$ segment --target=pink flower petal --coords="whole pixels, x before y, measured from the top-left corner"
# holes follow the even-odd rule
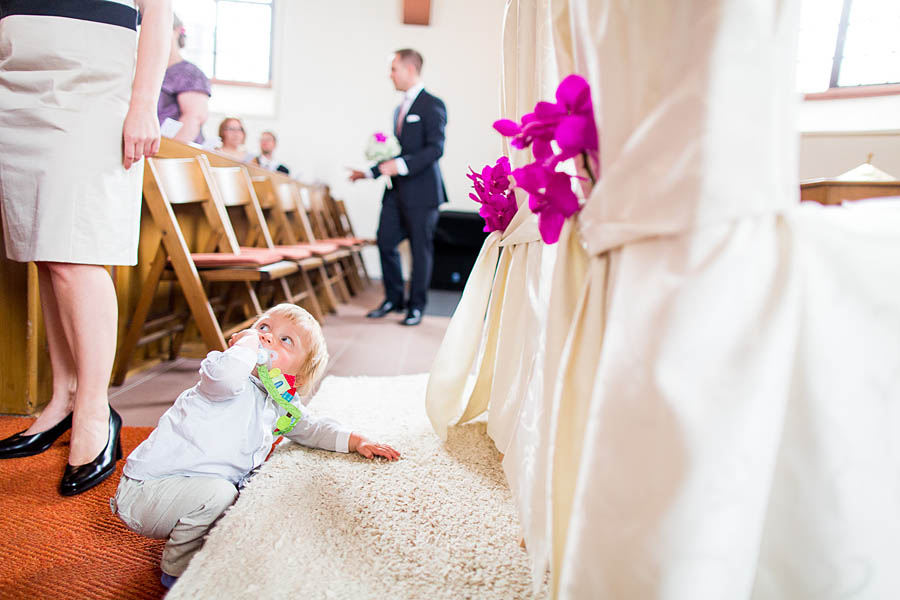
[[[494,122],[493,127],[502,135],[508,137],[518,135],[522,130],[516,122],[506,119],[501,119]]]
[[[543,121],[556,121],[566,115],[567,110],[563,107],[553,103],[543,101],[536,103],[534,113],[536,120]]]
[[[517,185],[521,188],[533,194],[546,186],[549,176],[545,169],[539,163],[531,163],[523,167],[515,170],[512,173]]]
[[[581,110],[585,110],[584,102],[590,102],[590,89],[588,84],[585,79],[578,75],[573,74],[568,76],[561,82],[556,91],[556,96],[558,103],[565,106],[571,112],[577,108]]]
[[[533,142],[532,151],[536,160],[542,161],[553,155],[553,150],[549,141],[537,139]]]
[[[572,189],[571,178],[568,174],[562,173],[556,173],[547,186],[547,195],[554,210],[559,212],[566,217],[570,216],[579,210],[579,206],[577,197]]]
[[[565,219],[562,214],[552,211],[540,212],[538,227],[543,241],[547,244],[555,244],[559,239],[560,233]]]
[[[562,120],[556,130],[555,138],[561,149],[572,152],[576,154],[586,150],[592,150],[596,151],[598,147],[598,138],[593,117],[569,116]]]

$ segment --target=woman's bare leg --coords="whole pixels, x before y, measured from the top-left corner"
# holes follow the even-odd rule
[[[36,421],[23,435],[30,435],[46,431],[61,421],[73,410],[76,390],[76,376],[74,362],[63,329],[59,314],[59,309],[53,287],[49,269],[44,263],[37,263],[41,304],[50,358],[50,367],[52,371],[52,395],[50,401]]]
[[[68,463],[75,466],[91,462],[105,448],[108,438],[109,406],[107,392],[116,349],[118,309],[114,284],[103,266],[61,263],[47,263],[61,323],[73,360],[77,382],[74,401],[73,428]]]

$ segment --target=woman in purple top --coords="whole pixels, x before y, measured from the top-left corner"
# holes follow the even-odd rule
[[[158,116],[160,125],[168,118],[180,121],[183,125],[174,138],[178,141],[203,143],[202,127],[208,116],[208,100],[211,94],[210,82],[204,73],[195,65],[182,59],[180,51],[185,45],[185,33],[182,21],[175,15],[170,55],[158,103]]]

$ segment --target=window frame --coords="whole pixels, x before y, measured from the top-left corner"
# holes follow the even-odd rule
[[[835,43],[835,48],[832,58],[832,67],[828,89],[821,92],[804,93],[804,100],[824,100],[869,97],[900,94],[900,82],[843,86],[838,84],[849,22],[849,16],[853,0],[843,0],[842,11]]]
[[[268,81],[264,83],[238,80],[222,79],[215,77],[217,53],[218,23],[213,30],[213,59],[212,64],[213,72],[213,76],[209,78],[212,85],[224,85],[236,87],[242,87],[266,89],[273,89],[275,46],[275,30],[276,8],[277,0],[271,0],[267,3],[253,2],[246,0],[225,0],[227,1],[250,4],[265,5],[270,6],[270,28],[269,51]],[[214,0],[217,8],[222,0]]]

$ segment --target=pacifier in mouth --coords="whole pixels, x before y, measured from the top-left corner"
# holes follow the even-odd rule
[[[271,369],[273,361],[277,359],[278,355],[276,351],[260,347],[257,354],[257,358],[256,363],[259,365],[266,365],[266,369]]]

